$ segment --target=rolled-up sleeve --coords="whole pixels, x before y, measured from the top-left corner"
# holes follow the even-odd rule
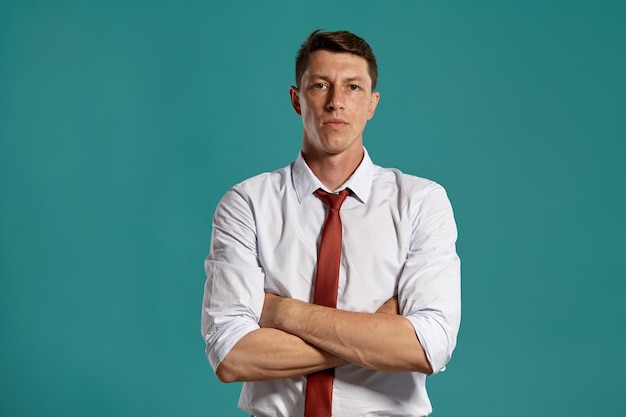
[[[409,209],[412,220],[412,238],[404,269],[399,282],[398,291],[401,313],[410,320],[430,363],[434,373],[444,370],[456,345],[457,336],[460,324],[461,310],[460,285],[460,261],[456,251],[457,230],[451,206],[445,191],[441,186],[434,184],[432,189],[421,198],[413,200]]]
[[[245,195],[235,187],[226,193],[219,203],[213,219],[211,245],[210,252],[204,263],[206,275],[202,309],[201,331],[206,344],[206,353],[211,366],[215,370],[237,342],[248,333],[259,328],[258,323],[264,300],[264,274],[258,260],[255,223],[250,204]]]

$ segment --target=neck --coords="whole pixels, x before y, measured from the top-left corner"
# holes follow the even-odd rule
[[[311,170],[322,183],[326,187],[331,191],[335,191],[344,183],[345,183],[358,167],[362,160],[365,152],[361,146],[360,152],[318,155],[307,152],[303,149],[302,152],[304,159]]]

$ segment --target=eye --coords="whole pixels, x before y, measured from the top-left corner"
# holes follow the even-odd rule
[[[360,90],[360,86],[355,84],[350,84],[349,87],[349,89],[353,91],[357,91]]]
[[[326,86],[326,84],[322,83],[314,83],[313,86],[314,89],[324,89]]]

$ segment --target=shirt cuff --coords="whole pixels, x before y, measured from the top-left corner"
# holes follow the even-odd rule
[[[449,361],[456,342],[455,340],[451,341],[445,328],[431,316],[419,315],[417,316],[408,316],[407,319],[411,322],[422,347],[430,364],[434,374],[445,370],[445,366]]]
[[[239,340],[249,333],[260,328],[258,324],[246,320],[242,318],[242,322],[231,323],[218,329],[211,334],[207,335],[206,339],[207,351],[207,357],[214,371],[216,371],[219,365]]]

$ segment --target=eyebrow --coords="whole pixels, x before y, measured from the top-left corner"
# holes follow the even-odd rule
[[[355,76],[353,77],[349,77],[343,80],[345,82],[352,82],[354,81],[365,82],[364,78],[359,76]],[[312,79],[321,79],[327,81],[331,81],[330,77],[322,75],[316,74],[311,74],[310,77]]]

